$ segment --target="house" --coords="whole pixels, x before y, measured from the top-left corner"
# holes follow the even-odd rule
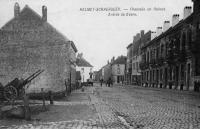
[[[83,54],[81,53],[77,55],[76,64],[76,71],[80,71],[81,75],[81,82],[87,82],[87,78],[88,79],[92,78],[93,80],[93,66],[87,61],[85,61],[87,60],[83,58]]]
[[[125,79],[124,80],[125,74],[125,69],[126,61],[127,57],[125,56],[119,56],[117,59],[112,62],[111,66],[112,68],[111,67],[112,73],[111,72],[112,76],[113,83],[123,83]]]
[[[106,65],[102,67],[102,78],[104,81],[105,82],[109,80],[109,78],[113,77],[112,76],[112,69],[111,71],[112,67],[111,68],[112,64],[112,61],[114,61],[114,56],[111,60],[111,61],[108,60]]]
[[[70,79],[72,84],[75,84],[75,80],[76,72],[74,63],[76,60],[76,55],[77,49],[75,44],[57,30],[50,24],[48,23],[47,10],[47,6],[42,6],[42,17],[27,5],[21,10],[19,5],[17,2],[14,6],[14,17],[1,27],[0,32],[0,74],[1,72],[0,81],[4,85],[15,78],[25,78],[27,77],[39,69],[43,69],[45,70],[40,76],[36,78],[31,82],[27,92],[32,92],[37,93],[41,91],[41,87],[46,92],[50,90],[54,92],[61,92],[66,90],[65,82]]]

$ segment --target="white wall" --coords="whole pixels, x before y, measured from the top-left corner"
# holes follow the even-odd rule
[[[81,75],[81,82],[87,82],[87,79],[91,78],[90,77],[90,75],[89,74],[92,69],[92,72],[93,72],[92,68],[93,70],[93,67],[76,67],[76,71],[80,71]],[[84,69],[84,70],[83,71],[83,69]]]

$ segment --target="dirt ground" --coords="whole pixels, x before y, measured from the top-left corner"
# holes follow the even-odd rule
[[[76,93],[77,92],[73,93],[68,97],[63,98],[59,100],[54,101],[54,104],[56,105],[47,105],[45,111],[42,105],[32,106],[31,109],[31,121],[26,121],[22,119],[10,118],[6,118],[0,119],[0,126],[16,125],[29,124],[34,124],[38,122],[50,122],[67,121],[80,120],[84,120],[97,119],[98,117],[95,109],[93,105],[88,104],[90,101],[90,99],[87,93],[82,93],[80,92]]]

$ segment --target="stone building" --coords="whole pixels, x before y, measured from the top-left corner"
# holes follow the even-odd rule
[[[99,70],[95,72],[94,80],[97,82],[99,82],[102,77],[102,69]]]
[[[135,37],[134,35],[132,50],[133,48],[132,53],[132,84],[140,84],[140,80],[141,74],[139,66],[139,62],[141,61],[140,49],[141,43],[142,40],[141,40],[144,35],[144,31],[141,31],[141,33],[138,33]]]
[[[132,61],[133,47],[132,49],[133,43],[130,43],[127,47],[127,60],[126,65],[125,78],[126,84],[132,84]]]
[[[178,89],[184,90],[195,89],[194,83],[199,79],[200,74],[199,69],[200,63],[199,59],[200,55],[198,51],[200,47],[199,41],[200,33],[200,26],[199,21],[200,17],[199,15],[200,9],[196,6],[200,5],[198,1],[194,1],[194,10],[192,14],[192,7],[184,7],[184,15],[183,19],[179,22],[179,15],[177,14],[173,15],[172,20],[172,26],[170,27],[170,21],[165,21],[163,26],[163,32],[157,31],[157,37],[152,40],[141,48],[142,58],[141,66],[142,72],[142,84],[146,86],[159,87]],[[161,30],[162,28],[157,28]]]
[[[125,74],[125,67],[127,60],[126,62],[127,57],[125,56],[120,56],[115,60],[113,61],[111,65],[112,69],[111,68],[112,72],[112,77],[113,83],[123,83],[125,79],[124,80]]]
[[[51,90],[55,92],[60,92],[65,90],[65,81],[69,80],[71,73],[71,83],[75,85],[75,77],[76,73],[75,66],[77,48],[75,46],[73,42],[68,39],[58,31],[54,27],[48,23],[47,18],[47,7],[42,5],[42,17],[38,14],[27,5],[21,10],[19,5],[17,2],[14,6],[14,17],[4,25],[0,29],[0,71],[0,82],[4,84],[4,85],[10,81],[15,78],[25,78],[27,77],[39,69],[44,69],[45,71],[38,77],[32,81],[27,91],[30,92],[40,92],[41,88],[44,88],[45,92]]]
[[[102,73],[103,76],[102,77],[104,81],[106,81],[110,78],[112,77],[112,72],[111,67],[112,69],[111,65],[112,67],[112,60],[110,61],[108,61],[106,65],[102,67],[102,71],[103,75]]]

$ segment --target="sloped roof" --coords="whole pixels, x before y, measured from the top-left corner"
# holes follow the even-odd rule
[[[126,58],[127,60],[126,56],[119,56],[112,64],[112,65],[115,64],[126,64]]]
[[[91,64],[82,57],[83,58],[77,58],[76,61],[77,66],[82,67],[93,67]]]
[[[41,42],[52,45],[57,44],[62,44],[69,43],[69,39],[65,36],[62,34],[49,23],[47,21],[43,21],[42,17],[28,6],[27,4],[20,12],[20,13],[18,17],[14,17],[3,26],[1,28],[2,31],[11,31],[17,33],[26,33],[26,35],[40,35],[40,37],[45,37],[40,39],[34,39],[34,40],[37,44],[37,41],[35,40],[39,40],[40,44]],[[73,42],[72,43],[72,47],[77,51],[75,46]],[[28,27],[25,22],[30,23],[30,26],[28,23]],[[35,33],[31,33],[30,30],[34,32]],[[30,40],[32,40],[31,38]]]

